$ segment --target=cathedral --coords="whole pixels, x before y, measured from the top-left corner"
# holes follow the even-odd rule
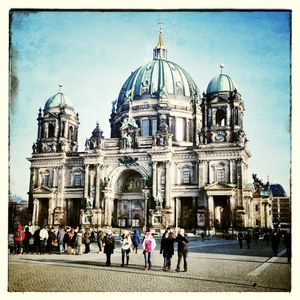
[[[144,228],[148,227],[159,230],[168,226],[185,228],[190,231],[205,229],[212,230],[255,226],[252,211],[253,194],[247,183],[248,160],[251,156],[247,148],[247,138],[243,129],[244,103],[240,92],[231,77],[223,73],[224,66],[220,65],[220,73],[210,80],[205,91],[201,95],[196,84],[187,71],[168,58],[161,27],[157,43],[153,50],[153,60],[133,71],[121,88],[117,100],[113,102],[110,120],[111,133],[110,138],[105,138],[98,122],[85,142],[85,151],[78,151],[79,116],[71,102],[61,90],[46,101],[43,109],[39,108],[37,138],[32,147],[32,155],[28,159],[30,163],[29,207],[32,213],[32,224],[40,226],[47,225],[56,227],[63,225],[89,227]]]

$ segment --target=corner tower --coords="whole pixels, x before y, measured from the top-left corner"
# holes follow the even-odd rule
[[[34,154],[38,153],[61,152],[76,152],[78,149],[78,138],[79,116],[75,112],[71,102],[61,91],[62,86],[60,84],[59,88],[59,92],[52,96],[46,101],[43,111],[40,107],[37,120],[38,122],[38,133],[36,143],[33,144],[32,148]]]

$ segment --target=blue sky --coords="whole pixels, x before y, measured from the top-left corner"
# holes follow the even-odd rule
[[[109,118],[111,110],[111,102],[116,99],[123,84],[133,70],[152,60],[152,51],[157,42],[160,20],[164,21],[164,34],[165,44],[168,49],[168,59],[177,63],[189,72],[201,91],[205,91],[210,80],[219,73],[219,66],[222,62],[226,66],[223,72],[231,77],[237,85],[245,103],[244,128],[249,139],[248,148],[252,155],[249,160],[248,179],[252,181],[251,174],[256,173],[265,183],[270,176],[270,183],[281,183],[289,195],[290,185],[290,12],[249,11],[245,12],[195,12],[159,12],[71,12],[55,11],[30,13],[13,12],[11,26],[11,42],[13,75],[17,78],[17,87],[12,92],[10,111],[10,192],[27,198],[30,163],[25,159],[31,155],[31,147],[37,136],[37,116],[39,108],[43,108],[47,99],[58,91],[58,85],[63,83],[63,91],[71,100],[80,119],[79,136],[79,150],[83,150],[85,138],[90,136],[98,120],[106,138],[110,136]]]

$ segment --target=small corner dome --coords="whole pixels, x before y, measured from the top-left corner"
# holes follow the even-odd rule
[[[73,105],[69,98],[65,96],[62,92],[59,92],[49,98],[46,102],[44,107],[44,111],[47,111],[51,109],[58,108],[60,109],[64,107],[74,110]]]
[[[209,83],[206,92],[206,94],[216,93],[223,92],[233,92],[234,90],[238,90],[237,86],[231,78],[230,76],[224,74],[220,74],[212,79]]]

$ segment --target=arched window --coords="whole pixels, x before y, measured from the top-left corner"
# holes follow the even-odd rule
[[[149,136],[149,119],[142,119],[141,122],[141,136]]]
[[[45,186],[50,187],[50,171],[48,170],[44,172],[43,171],[42,178],[42,184]]]
[[[219,126],[225,126],[225,120],[226,114],[224,110],[222,109],[218,109],[216,113],[216,125]]]
[[[216,172],[217,182],[225,182],[225,172],[224,168],[220,169],[217,169]]]
[[[55,129],[53,124],[49,123],[48,136],[50,138],[54,137],[54,133]]]
[[[176,140],[179,141],[183,141],[184,139],[184,122],[183,118],[177,118],[176,121]]]

